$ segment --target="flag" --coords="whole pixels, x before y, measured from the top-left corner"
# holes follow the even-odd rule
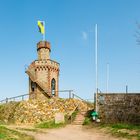
[[[45,34],[45,26],[43,21],[38,21],[38,25],[39,31],[41,34]]]

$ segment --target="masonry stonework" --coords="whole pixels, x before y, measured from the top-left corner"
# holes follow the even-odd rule
[[[105,94],[101,93],[103,94],[98,94],[98,109],[100,117],[102,122],[109,123],[114,123],[121,122],[125,123],[140,124],[140,94],[138,93],[120,94],[116,93],[112,94]]]
[[[44,98],[44,94],[47,98],[50,98],[54,96],[58,97],[58,93],[59,87],[58,88],[59,78],[59,63],[50,59],[50,54],[51,50],[50,43],[46,41],[40,41],[37,45],[38,60],[33,61],[30,65],[26,71],[29,77],[29,90],[30,98],[34,99],[39,98]]]

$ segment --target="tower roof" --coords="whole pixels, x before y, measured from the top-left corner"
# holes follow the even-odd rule
[[[46,48],[50,50],[48,51],[51,51],[51,47],[49,42],[47,41],[41,41],[37,43],[37,51],[42,48]]]

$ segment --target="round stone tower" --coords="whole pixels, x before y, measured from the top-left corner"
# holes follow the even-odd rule
[[[50,51],[51,53],[50,43],[46,41],[40,41],[37,45],[38,59],[39,60],[45,60],[50,59]]]
[[[48,98],[50,98],[54,96],[58,96],[59,84],[59,63],[50,59],[50,55],[51,49],[50,43],[46,41],[40,41],[37,45],[38,60],[33,61],[30,65],[26,71],[29,77],[29,90],[30,98],[45,98],[45,96]]]

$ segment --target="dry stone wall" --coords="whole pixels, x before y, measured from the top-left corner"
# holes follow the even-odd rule
[[[88,107],[86,103],[82,102],[81,100],[73,99],[69,99],[51,98],[53,99],[35,100],[36,99],[32,100],[24,101],[17,103],[18,102],[13,102],[2,105],[0,105],[0,116],[3,114],[3,117],[0,117],[0,119],[1,122],[9,123],[12,119],[12,122],[17,124],[26,123],[38,123],[44,121],[49,121],[54,119],[56,113],[62,113],[65,115],[69,116],[71,113],[75,108],[75,107],[79,105],[79,108],[77,109],[84,111],[82,110],[87,110]],[[12,108],[10,107],[12,104]],[[10,111],[7,111],[8,110]]]
[[[113,93],[115,94],[99,94],[98,97],[98,108],[100,116],[102,122],[111,123],[121,122],[125,123],[140,124],[140,94],[117,94]]]

